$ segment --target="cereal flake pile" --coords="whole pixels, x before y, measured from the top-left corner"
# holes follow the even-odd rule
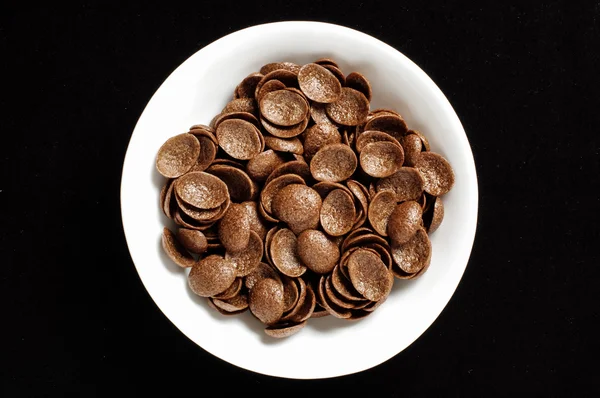
[[[155,167],[167,180],[160,194],[160,205],[165,215],[178,225],[176,232],[164,227],[162,239],[163,250],[178,266],[191,268],[188,277],[189,286],[194,293],[207,299],[210,306],[224,315],[238,314],[247,310],[266,325],[265,333],[274,337],[287,337],[301,330],[309,319],[328,315],[355,321],[368,316],[385,301],[396,279],[414,279],[426,272],[431,260],[431,244],[428,236],[438,228],[444,216],[442,197],[454,185],[454,172],[446,159],[430,150],[428,140],[418,131],[409,129],[401,115],[390,109],[369,110],[373,90],[364,75],[355,72],[345,75],[333,59],[321,59],[303,66],[288,62],[270,63],[243,79],[234,90],[234,97],[208,125],[193,125],[188,132],[169,138],[158,151]]]

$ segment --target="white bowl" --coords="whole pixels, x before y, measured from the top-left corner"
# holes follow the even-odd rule
[[[442,92],[422,70],[397,50],[368,35],[345,27],[315,22],[281,22],[251,27],[223,37],[194,54],[173,72],[152,97],[135,127],[124,162],[121,187],[122,220],[129,249],[142,282],[159,308],[185,335],[205,350],[234,365],[263,374],[298,379],[325,378],[354,373],[376,366],[399,353],[415,340],[433,323],[453,294],[467,265],[475,234],[478,203],[477,179],[471,149],[460,121]],[[388,107],[401,112],[410,128],[421,130],[428,138],[432,150],[445,156],[453,166],[456,176],[455,187],[444,197],[445,217],[441,226],[431,237],[433,250],[431,267],[423,276],[413,281],[396,280],[388,301],[369,317],[355,323],[330,317],[311,320],[301,332],[287,339],[275,340],[262,333],[263,326],[248,311],[240,316],[226,317],[209,308],[205,300],[193,294],[187,286],[186,272],[175,265],[161,252],[160,239],[163,226],[172,225],[159,209],[159,192],[164,180],[155,170],[155,157],[158,149],[167,138],[186,131],[193,123],[207,124],[231,98],[236,83],[266,63],[285,60],[303,64],[322,57],[330,57],[338,61],[344,72],[359,71],[370,80],[373,90],[372,108]]]

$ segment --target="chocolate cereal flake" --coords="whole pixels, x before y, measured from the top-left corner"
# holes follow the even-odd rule
[[[270,122],[266,119],[261,117],[260,121],[265,130],[272,135],[276,137],[283,138],[290,138],[295,137],[301,134],[306,128],[308,124],[309,118],[307,117],[305,118],[298,124],[286,127],[282,126],[278,126]]]
[[[287,138],[282,138],[270,136],[265,136],[264,138],[266,147],[278,152],[287,152],[300,155],[303,154],[304,150],[302,143],[297,137]]]
[[[306,321],[298,323],[285,323],[283,324],[270,326],[265,329],[265,333],[271,337],[276,338],[284,338],[289,337],[299,332],[306,325]]]
[[[287,90],[280,90],[267,93],[260,99],[260,110],[262,115],[270,122],[276,125],[287,127],[295,125],[303,121],[308,116],[308,104],[304,98],[295,92]]]
[[[208,247],[208,242],[204,234],[200,231],[182,228],[179,228],[177,232],[176,239],[184,248],[193,253],[200,254],[205,253]]]
[[[156,167],[160,174],[168,178],[177,178],[189,171],[196,163],[200,152],[200,144],[195,136],[191,134],[185,133],[168,139],[161,147],[158,152],[156,159]]]
[[[330,58],[324,57],[323,57],[314,61],[314,63],[322,66],[329,65],[339,68],[339,66],[336,61]]]
[[[303,264],[307,266],[312,271],[318,274],[325,274],[331,272],[340,258],[340,254],[338,246],[328,237],[321,231],[312,229],[303,231],[297,238],[298,247],[297,245],[298,254]]]
[[[303,178],[297,175],[293,174],[286,174],[275,178],[266,184],[261,193],[260,198],[261,203],[268,214],[272,213],[272,203],[273,199],[278,192],[284,187],[291,184],[306,184]]]
[[[258,106],[256,100],[253,98],[238,98],[234,99],[227,104],[222,111],[222,113],[226,113],[241,112],[249,113],[253,115],[258,115]]]
[[[405,122],[401,116],[397,115],[384,114],[373,117],[365,126],[365,130],[373,130],[385,132],[389,134],[395,138],[400,141],[402,137],[408,132],[407,127]]]
[[[310,111],[310,115],[314,122],[318,124],[323,124],[330,125],[335,127],[335,125],[332,121],[327,114],[326,109],[326,104],[314,102],[311,106]]]
[[[393,244],[391,251],[392,257],[394,261],[394,266],[396,266],[402,271],[407,274],[415,274],[428,265],[431,259],[431,244],[426,232],[423,228],[418,228],[414,235],[406,242],[402,244]]]
[[[304,155],[310,161],[320,148],[326,145],[341,143],[342,138],[337,128],[333,124],[321,123],[317,123],[306,130],[304,138]]]
[[[349,146],[342,144],[330,144],[321,148],[314,156],[310,165],[311,174],[316,180],[321,181],[337,182],[345,180],[353,174],[357,166],[357,158],[354,152]]]
[[[220,206],[215,208],[209,209],[200,209],[188,204],[175,195],[175,198],[180,211],[189,217],[196,221],[201,222],[205,222],[213,220],[220,212],[221,208]]]
[[[266,75],[271,72],[282,69],[287,70],[296,74],[300,71],[300,65],[290,62],[285,62],[278,62],[270,63],[265,65],[260,68],[260,74]]]
[[[357,72],[351,72],[346,78],[346,86],[354,89],[364,94],[367,100],[371,102],[372,96],[372,89],[370,84],[364,75]]]
[[[256,201],[247,201],[240,204],[246,209],[249,219],[250,230],[254,232],[263,240],[265,239],[267,231],[267,226],[265,222],[259,215],[258,210],[258,206]]]
[[[253,180],[259,183],[263,183],[272,172],[274,170],[285,162],[281,155],[271,149],[262,152],[250,160],[249,160],[246,166],[246,172]],[[265,136],[265,142],[268,148],[268,142]]]
[[[397,204],[396,196],[394,192],[388,191],[381,191],[372,200],[369,206],[368,213],[368,218],[374,230],[382,236],[387,236],[387,230],[388,220],[395,208]]]
[[[258,93],[257,98],[260,103],[260,92],[263,86],[270,81],[277,80],[284,84],[287,87],[294,87],[298,88],[298,74],[288,70],[282,69],[278,69],[272,71],[265,75],[257,85],[255,93]]]
[[[348,126],[355,126],[364,123],[368,114],[369,106],[369,102],[364,95],[360,92],[348,87],[344,87],[341,94],[335,102],[329,103],[326,107],[327,114],[334,122]]]
[[[413,237],[416,231],[420,227],[422,220],[422,210],[420,205],[414,201],[407,201],[396,206],[396,207],[389,217],[387,231],[393,244],[403,244]]]
[[[326,294],[325,289],[326,280],[327,276],[323,275],[319,281],[318,288],[316,292],[317,299],[319,302],[328,313],[336,318],[345,319],[349,318],[353,314],[350,310],[341,307],[332,302]]]
[[[325,232],[332,236],[341,236],[350,231],[353,226],[355,221],[356,211],[353,199],[348,193],[341,189],[337,189],[330,192],[325,199],[321,208],[320,217],[321,226]]]
[[[174,189],[177,196],[187,203],[201,209],[212,209],[221,205],[229,196],[228,189],[225,183],[218,178],[210,174],[203,172],[190,172],[177,179],[174,183]]]
[[[230,112],[228,113],[222,113],[215,119],[214,126],[215,130],[218,129],[219,125],[223,122],[227,120],[241,120],[246,121],[258,128],[260,128],[260,124],[256,116],[250,113],[246,112]]]
[[[410,167],[414,167],[417,161],[422,150],[422,141],[418,135],[414,134],[409,134],[401,138],[401,143],[404,150],[405,157],[404,164],[405,165]]]
[[[238,252],[244,250],[248,245],[251,233],[250,226],[250,218],[245,207],[239,204],[232,204],[219,223],[219,239],[228,252]]]
[[[226,312],[231,313],[240,313],[248,308],[248,299],[247,295],[243,294],[239,294],[235,296],[228,299],[222,299],[214,298],[211,300],[214,305],[220,309]]]
[[[310,173],[309,167],[307,163],[303,160],[293,160],[285,163],[277,167],[269,176],[265,184],[269,183],[274,179],[280,176],[287,174],[294,174],[300,176],[304,181],[308,181],[313,178]]]
[[[224,291],[234,282],[236,275],[236,271],[233,263],[217,255],[210,255],[197,263],[191,270],[188,276],[188,282],[192,291],[198,295],[204,297],[211,297]]]
[[[276,270],[269,265],[261,262],[257,267],[244,278],[244,285],[247,289],[252,290],[256,283],[261,280],[267,278],[272,279],[281,284],[281,279],[279,275]]]
[[[341,84],[333,73],[321,65],[310,63],[310,64],[303,65],[298,74],[298,80],[301,91],[311,100],[321,103],[331,103],[336,101],[340,97],[342,90]]]
[[[303,184],[291,184],[284,187],[273,197],[272,204],[272,213],[280,220],[286,223],[291,230],[296,234],[308,229],[312,229],[318,226],[322,202],[321,198],[315,190]]]
[[[285,84],[278,80],[274,79],[275,80],[270,80],[266,82],[262,85],[256,89],[255,96],[258,104],[266,94],[274,91],[282,90],[286,88]]]
[[[419,157],[414,167],[419,171],[424,181],[424,191],[435,196],[440,196],[450,191],[454,184],[455,178],[452,168],[446,159],[442,156],[436,153],[430,152],[422,152]]]
[[[285,275],[291,277],[298,277],[305,273],[307,268],[301,261],[298,255],[297,246],[297,239],[294,233],[290,229],[284,228],[276,232],[273,236],[270,246],[270,253],[272,261],[279,271]]]
[[[294,278],[290,278],[286,276],[282,276],[282,280],[284,295],[284,314],[289,311],[293,310],[298,302],[299,296],[299,291],[298,286]]]
[[[256,87],[265,75],[261,73],[252,73],[242,80],[236,88],[235,93],[239,99],[243,99],[248,98],[253,99],[255,94]]]
[[[397,172],[387,177],[377,180],[376,187],[377,192],[386,191],[390,191],[395,193],[397,202],[406,201],[417,200],[422,196],[423,192],[424,181],[420,174],[416,169],[409,167],[401,167]]]
[[[296,306],[288,315],[289,319],[293,322],[303,322],[310,318],[315,308],[316,304],[316,299],[315,295],[311,286],[307,284],[306,287],[306,294],[304,299],[301,304],[298,302]]]
[[[281,317],[283,313],[284,302],[283,295],[283,289],[282,284],[272,279],[266,278],[257,282],[255,286],[250,290],[249,299],[249,307],[251,312],[262,322],[268,325],[276,323]]]
[[[253,124],[241,119],[228,119],[219,124],[216,131],[216,136],[219,142],[219,145],[227,154],[236,159],[245,160],[251,159],[261,152],[261,143],[260,132]]]
[[[346,78],[343,72],[337,67],[333,65],[321,65],[332,73],[340,83],[341,87],[347,86],[346,85]]]
[[[360,154],[360,163],[363,170],[369,175],[373,177],[382,178],[392,175],[402,166],[404,159],[404,155],[402,147],[391,142],[383,141],[371,143],[365,146]]]
[[[224,291],[214,296],[213,297],[213,298],[223,300],[227,300],[232,298],[236,296],[240,293],[242,286],[243,285],[242,278],[238,277],[236,277],[233,283]]]
[[[189,170],[194,171],[203,171],[207,169],[215,159],[217,152],[218,147],[215,142],[211,138],[204,136],[197,136],[198,140],[200,144],[200,152],[196,164]]]
[[[372,130],[368,130],[361,133],[356,140],[356,151],[360,153],[366,145],[373,143],[378,142],[384,141],[393,143],[399,146],[401,145],[395,138],[388,134],[383,132]]]
[[[410,130],[409,129],[408,134],[414,134],[416,135],[421,139],[422,143],[422,151],[430,151],[430,145],[428,140],[425,136],[424,134],[417,130]]]
[[[348,273],[351,281],[356,290],[363,296],[369,300],[374,301],[378,301],[386,297],[391,290],[393,283],[393,277],[385,265],[378,256],[369,251],[360,248],[351,254],[348,260]]]
[[[184,268],[191,267],[195,265],[195,261],[193,257],[189,254],[181,243],[177,239],[175,235],[172,231],[165,227],[163,230],[162,239],[162,246],[164,251],[174,263]]]
[[[250,237],[247,246],[241,250],[233,252],[227,251],[224,258],[230,260],[236,267],[237,275],[241,277],[248,275],[250,273],[258,266],[263,255],[263,242],[259,235],[252,231],[250,231]]]
[[[252,199],[256,194],[257,188],[252,180],[245,171],[238,168],[226,165],[214,165],[209,167],[206,172],[215,175],[227,185],[231,200],[238,202],[246,201]]]

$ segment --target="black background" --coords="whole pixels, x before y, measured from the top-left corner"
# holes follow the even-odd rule
[[[224,395],[236,389],[280,394],[290,389],[311,395],[326,391],[352,396],[370,392],[383,396],[431,395],[468,396],[525,395],[564,395],[578,391],[590,396],[600,393],[597,371],[598,341],[598,204],[600,109],[600,2],[571,0],[531,2],[483,2],[469,6],[444,1],[377,3],[303,1],[268,4],[262,2],[196,1],[192,8],[168,2],[155,6],[131,3],[110,7],[85,2],[67,9],[51,2],[43,8],[3,1],[0,6],[0,240],[0,331],[0,396],[77,395],[90,396],[121,392],[202,396],[212,384]],[[429,74],[447,96],[464,125],[474,153],[480,187],[479,227],[468,268],[456,293],[437,321],[412,346],[382,365],[356,375],[321,381],[298,381],[273,378],[238,369],[204,352],[180,333],[159,311],[142,286],[129,256],[121,226],[119,200],[120,173],[129,137],[147,101],[171,71],[197,50],[224,35],[247,26],[279,20],[317,20],[336,23],[364,31],[399,49]],[[310,364],[315,358],[297,358]]]

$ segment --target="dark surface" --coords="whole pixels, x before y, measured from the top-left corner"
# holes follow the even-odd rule
[[[442,395],[447,396],[489,396],[532,393],[549,396],[579,391],[588,396],[600,393],[595,361],[599,354],[598,337],[598,200],[592,189],[598,187],[600,131],[600,2],[545,1],[533,6],[498,4],[464,8],[431,1],[386,6],[368,2],[332,6],[313,1],[268,7],[251,1],[235,7],[231,2],[196,2],[193,10],[167,2],[158,7],[96,7],[87,2],[72,9],[0,4],[1,141],[0,148],[0,295],[2,314],[0,357],[0,396],[103,395],[117,391],[201,396],[205,387],[217,383],[225,394],[233,389],[314,393],[328,389],[351,396],[374,386],[380,396]],[[238,369],[209,355],[182,335],[159,311],[142,286],[130,258],[121,227],[119,200],[120,173],[130,134],[147,101],[170,72],[194,52],[223,35],[254,24],[289,19],[321,20],[345,25],[366,32],[399,49],[428,73],[450,100],[463,124],[473,148],[480,185],[479,226],[469,266],[455,295],[437,321],[408,349],[380,366],[357,375],[328,380],[305,382],[271,378]]]

